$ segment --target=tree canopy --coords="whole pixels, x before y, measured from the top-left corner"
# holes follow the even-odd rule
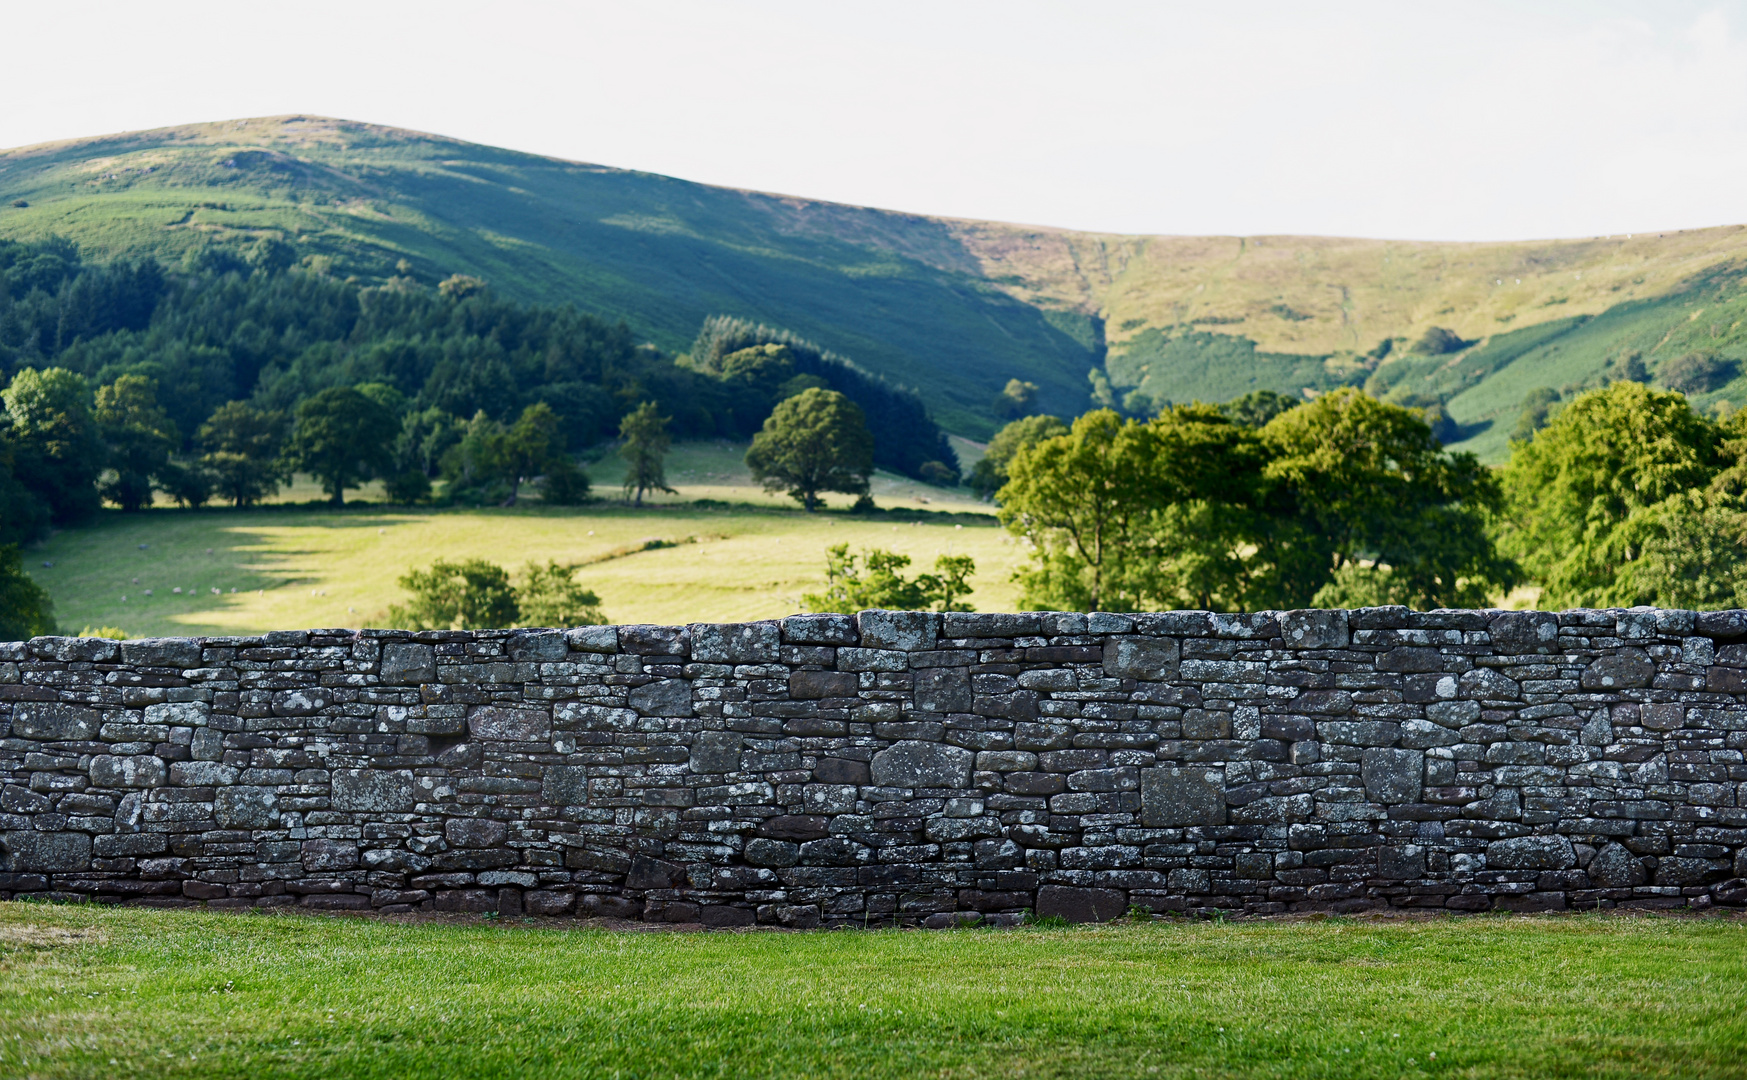
[[[822,491],[866,495],[873,466],[873,439],[861,410],[842,393],[814,388],[779,403],[752,442],[745,459],[755,479],[769,491],[785,491],[809,511],[817,509]]]

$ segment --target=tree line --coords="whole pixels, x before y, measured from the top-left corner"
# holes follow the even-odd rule
[[[0,542],[28,539],[50,527],[87,521],[103,501],[127,510],[150,504],[155,491],[192,506],[217,497],[243,506],[271,495],[293,469],[314,473],[337,502],[344,487],[377,477],[397,501],[424,499],[440,477],[455,502],[513,501],[531,476],[543,476],[546,498],[572,502],[588,489],[573,452],[619,433],[625,419],[647,404],[678,437],[750,437],[780,402],[810,388],[841,394],[872,420],[874,463],[916,478],[957,481],[957,460],[918,397],[786,331],[724,317],[707,319],[690,355],[670,356],[635,341],[629,328],[562,307],[518,304],[496,297],[484,282],[456,274],[432,288],[413,279],[409,265],[385,286],[368,287],[295,268],[289,245],[265,239],[244,250],[209,246],[172,269],[148,259],[88,265],[71,244],[51,239],[34,245],[0,240],[0,378],[9,404],[0,417]]]
[[[1389,404],[1349,387],[1303,402],[1262,390],[1224,405],[1174,405],[1145,421],[1100,408],[1066,424],[1054,417],[1026,416],[1000,431],[968,481],[1000,502],[1001,521],[1032,549],[1029,564],[1020,574],[1023,607],[1126,611],[1190,608],[1225,610],[1401,604],[1417,608],[1488,606],[1521,583],[1538,587],[1541,608],[1651,605],[1695,609],[1747,606],[1747,413],[1716,421],[1694,411],[1683,394],[1621,380],[1587,393],[1512,442],[1511,459],[1502,469],[1486,469],[1470,454],[1444,451],[1424,411]]]

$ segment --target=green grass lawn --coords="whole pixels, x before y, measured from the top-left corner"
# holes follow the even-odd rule
[[[557,928],[522,920],[471,924],[396,924],[343,918],[0,904],[0,1077],[846,1076],[1747,1077],[1747,925],[1739,920],[1596,916],[1228,924],[1169,923],[1077,929],[937,932],[645,933]]]
[[[858,549],[879,546],[913,556],[913,571],[931,566],[939,553],[970,554],[978,566],[970,602],[981,610],[1014,610],[1019,595],[1010,575],[1024,562],[1024,549],[965,490],[944,491],[898,477],[876,476],[873,493],[879,505],[923,513],[859,518],[842,512],[848,498],[831,496],[839,511],[809,515],[753,486],[741,462],[742,448],[722,442],[676,446],[668,476],[678,491],[639,511],[616,500],[622,464],[610,457],[589,468],[603,501],[576,508],[543,507],[535,500],[510,509],[415,509],[360,506],[338,512],[298,507],[185,511],[161,507],[131,516],[109,511],[93,526],[63,531],[24,553],[31,575],[51,593],[62,628],[117,627],[133,636],[255,633],[278,629],[379,625],[389,605],[406,599],[395,579],[438,558],[486,558],[516,572],[528,561],[582,563],[576,578],[600,595],[606,614],[616,622],[678,623],[772,618],[796,612],[802,593],[823,587],[826,547],[847,541]],[[677,546],[640,550],[650,538],[678,542]],[[292,489],[292,497],[319,498],[312,487]]]

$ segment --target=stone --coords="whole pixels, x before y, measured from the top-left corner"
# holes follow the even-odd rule
[[[1604,691],[1648,686],[1655,676],[1656,666],[1643,649],[1635,647],[1625,647],[1612,654],[1596,658],[1583,671],[1580,677],[1580,684],[1584,690]]]
[[[662,717],[688,717],[692,715],[692,699],[690,683],[683,679],[658,679],[630,691],[628,703],[639,715]]]
[[[303,841],[301,845],[301,862],[304,870],[311,873],[341,871],[353,869],[359,864],[359,850],[357,844],[351,841],[317,838]]]
[[[881,649],[911,652],[934,649],[938,636],[940,616],[927,612],[875,611],[862,611],[857,618],[860,646],[865,649]]]
[[[801,841],[814,839],[827,835],[829,828],[826,818],[816,815],[780,815],[765,820],[759,827],[758,831],[761,837],[780,840]]]
[[[202,653],[199,642],[184,638],[147,638],[119,642],[120,659],[123,664],[138,667],[165,667],[183,669],[198,667],[202,665]]]
[[[1648,874],[1642,862],[1621,844],[1611,843],[1604,846],[1590,861],[1585,870],[1594,884],[1606,888],[1625,888],[1643,885],[1648,879]]]
[[[503,844],[508,836],[508,826],[503,822],[485,818],[472,818],[450,817],[444,823],[444,838],[454,848],[477,849],[494,848]]]
[[[543,771],[541,793],[542,801],[546,806],[560,807],[583,806],[587,804],[588,769],[581,766],[546,766]]]
[[[122,756],[102,754],[92,757],[89,768],[89,775],[93,786],[108,788],[154,788],[163,786],[168,778],[166,763],[158,757],[149,755],[132,755]]]
[[[859,641],[855,617],[846,615],[834,614],[807,614],[793,616],[783,619],[780,624],[782,640],[786,645],[853,646]]]
[[[936,712],[965,712],[971,710],[973,697],[968,669],[953,667],[919,669],[912,675],[916,707],[921,710]]]
[[[1576,867],[1576,853],[1569,839],[1562,836],[1525,836],[1489,842],[1486,851],[1486,864],[1489,869],[1512,870],[1566,870]]]
[[[1344,610],[1296,610],[1279,613],[1278,619],[1281,636],[1288,649],[1345,649],[1350,642],[1348,613]]]
[[[1218,771],[1202,768],[1159,767],[1140,770],[1141,813],[1143,824],[1149,827],[1222,826],[1226,820],[1226,804],[1223,775]]]
[[[1389,804],[1414,803],[1420,801],[1424,768],[1424,755],[1420,750],[1377,748],[1363,750],[1361,757],[1361,774],[1367,798],[1374,802]]]
[[[906,788],[949,788],[960,789],[968,787],[975,756],[972,751],[956,746],[910,740],[900,742],[874,755],[871,770],[874,783],[880,786]]]
[[[1489,619],[1488,632],[1495,651],[1504,655],[1531,653],[1550,653],[1557,647],[1558,633],[1558,616],[1547,612],[1499,612]]]
[[[789,694],[793,700],[820,700],[828,698],[850,698],[857,694],[858,680],[855,674],[846,672],[807,670],[793,672],[789,678]]]
[[[783,868],[796,865],[799,860],[799,845],[791,842],[765,838],[754,838],[747,841],[744,851],[744,858],[747,863],[754,866],[774,868]]]
[[[560,662],[568,659],[569,643],[563,630],[544,630],[516,634],[509,639],[506,650],[511,660],[519,662],[546,663]]]
[[[703,774],[719,774],[739,771],[744,738],[740,733],[727,731],[705,731],[693,737],[689,760],[691,772]]]
[[[684,627],[647,625],[622,625],[618,629],[618,646],[621,652],[647,656],[663,655],[689,658],[690,643],[688,629]]]
[[[813,777],[818,782],[836,784],[867,785],[872,783],[870,764],[866,762],[837,758],[822,758],[814,768]]]
[[[89,870],[92,853],[92,838],[87,834],[75,832],[58,832],[15,831],[0,834],[0,845],[4,845],[6,869],[11,872],[33,872],[56,873],[83,872]]]
[[[210,709],[207,703],[199,701],[167,702],[149,705],[144,711],[144,718],[148,724],[202,728],[208,725],[210,717]]]
[[[1039,889],[1036,913],[1039,918],[1058,917],[1075,924],[1105,922],[1121,917],[1127,910],[1127,900],[1123,893],[1112,889],[1071,887],[1056,885],[1047,885]]]
[[[601,625],[569,628],[563,633],[569,648],[579,652],[597,654],[613,654],[618,652],[618,627]]]
[[[1443,662],[1442,654],[1436,648],[1422,647],[1397,647],[1377,657],[1376,666],[1379,671],[1410,673],[1436,672],[1442,670]]]
[[[75,705],[31,701],[19,703],[15,709],[12,722],[12,735],[16,738],[47,741],[85,741],[95,739],[103,720],[99,711]]]
[[[174,786],[191,787],[226,786],[237,783],[240,772],[239,768],[208,760],[193,760],[184,762],[175,762],[169,766],[169,783]]]
[[[625,883],[626,888],[641,890],[666,890],[684,888],[689,885],[689,876],[684,866],[642,855],[633,855]]]
[[[413,685],[436,681],[436,660],[434,648],[429,645],[413,643],[388,643],[383,646],[379,678],[384,684],[399,685]]]
[[[373,813],[407,813],[416,809],[417,797],[414,774],[409,770],[343,769],[332,772],[330,801],[334,810]]]
[[[1161,681],[1173,678],[1178,674],[1180,650],[1177,640],[1173,638],[1126,636],[1113,636],[1104,641],[1102,662],[1105,673],[1114,678],[1134,679],[1140,681]]]
[[[732,624],[695,624],[691,626],[691,657],[694,662],[726,664],[761,664],[778,662],[782,634],[776,621]]]
[[[329,689],[321,687],[308,687],[298,689],[274,692],[271,697],[271,707],[274,715],[282,717],[306,717],[318,714],[334,704],[334,697]]]
[[[1464,699],[1484,701],[1490,700],[1511,701],[1521,700],[1521,687],[1516,681],[1494,669],[1488,668],[1477,668],[1461,675],[1456,682],[1457,691]]]
[[[510,742],[542,742],[550,739],[552,728],[552,718],[543,710],[482,706],[469,710],[468,725],[472,734],[477,738]]]

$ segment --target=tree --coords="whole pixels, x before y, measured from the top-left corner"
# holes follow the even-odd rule
[[[851,554],[847,543],[828,548],[826,591],[802,596],[802,604],[808,611],[852,614],[869,609],[904,610],[973,611],[961,598],[970,591],[967,580],[976,568],[971,556],[940,555],[935,561],[935,572],[907,580],[898,572],[912,563],[909,556],[871,548],[863,557]]]
[[[19,371],[1,396],[10,420],[8,438],[12,454],[14,474],[20,483],[47,506],[52,523],[67,526],[85,521],[97,512],[99,502],[95,484],[102,466],[104,451],[90,406],[91,393],[82,376],[57,367],[40,371],[28,367]]]
[[[645,401],[620,421],[621,455],[628,464],[623,484],[626,499],[640,507],[645,492],[654,491],[677,494],[665,481],[664,459],[671,443],[667,427],[670,418],[661,416],[655,402]]]
[[[1473,344],[1449,329],[1434,326],[1429,328],[1413,345],[1412,351],[1416,353],[1435,356],[1462,350]]]
[[[1721,430],[1691,410],[1683,394],[1652,390],[1638,383],[1620,382],[1577,397],[1528,442],[1516,444],[1502,475],[1504,502],[1498,533],[1501,549],[1518,559],[1543,589],[1540,602],[1551,607],[1632,605],[1641,595],[1630,565],[1644,556],[1642,541],[1655,534],[1654,521],[1674,508],[1666,501],[1707,486],[1726,464]]]
[[[1044,439],[1019,451],[1008,464],[1009,480],[998,492],[1002,524],[1034,545],[1033,566],[1017,575],[1023,587],[1022,605],[1067,610],[1139,610],[1145,599],[1135,585],[1147,563],[1147,525],[1158,500],[1151,468],[1154,453],[1149,429],[1106,408],[1077,417],[1068,433]]]
[[[983,457],[973,467],[968,479],[969,486],[983,498],[991,498],[998,489],[1007,482],[1009,463],[1020,450],[1052,437],[1067,433],[1068,427],[1054,416],[1037,415],[1022,418],[1006,425],[991,440]]]
[[[323,390],[302,402],[296,410],[296,426],[286,454],[290,465],[315,475],[335,506],[343,505],[343,488],[356,485],[384,473],[391,463],[390,450],[399,426],[391,411],[354,388],[337,387]]]
[[[1658,370],[1658,378],[1667,388],[1687,394],[1699,394],[1718,389],[1732,380],[1739,371],[1739,362],[1709,354],[1693,352],[1664,362]]]
[[[545,402],[538,402],[525,408],[515,423],[505,432],[501,445],[501,466],[511,489],[504,505],[515,505],[522,484],[545,472],[556,460],[565,456],[560,420],[554,411]]]
[[[48,594],[25,573],[19,548],[14,545],[0,546],[0,641],[18,641],[37,636],[55,634],[53,607]]]
[[[1266,389],[1249,392],[1220,406],[1221,411],[1235,422],[1258,430],[1276,417],[1300,405],[1300,399]]]
[[[1034,411],[1039,387],[1034,383],[1016,378],[1010,378],[1000,395],[995,399],[995,411],[1001,416],[1012,419],[1027,416]]]
[[[860,495],[868,492],[868,478],[873,469],[873,439],[860,409],[842,394],[827,390],[811,389],[778,404],[757,434],[745,458],[753,476],[768,491],[785,490],[809,512],[816,510],[821,492],[830,491]]]
[[[197,439],[205,452],[198,461],[212,478],[215,490],[238,507],[251,505],[275,493],[287,478],[279,457],[284,440],[285,416],[280,412],[260,409],[240,401],[231,401],[217,409],[199,429]]]
[[[603,625],[608,621],[601,610],[599,596],[574,581],[576,566],[559,564],[550,559],[544,567],[531,562],[525,568],[522,582],[516,589],[520,625],[535,627],[565,627],[585,625]]]
[[[126,512],[134,512],[151,503],[154,480],[163,486],[173,450],[180,446],[180,436],[157,399],[157,382],[144,376],[128,374],[97,390],[94,415],[106,447],[109,470],[114,474],[100,482],[100,494]]]
[[[1556,415],[1561,399],[1559,392],[1550,388],[1542,387],[1529,391],[1524,397],[1517,423],[1511,435],[1511,442],[1524,442],[1530,439]]]
[[[1400,601],[1418,607],[1483,607],[1490,592],[1514,584],[1515,567],[1497,554],[1487,530],[1487,515],[1498,508],[1500,497],[1493,475],[1470,454],[1446,455],[1418,411],[1387,404],[1351,388],[1342,388],[1279,416],[1261,431],[1272,455],[1264,471],[1265,479],[1289,488],[1308,535],[1323,549],[1325,574],[1338,576],[1348,565],[1365,561],[1387,569]]]
[[[484,560],[472,559],[457,563],[439,559],[427,571],[412,570],[398,579],[399,584],[414,595],[406,606],[394,605],[389,608],[389,621],[392,625],[412,629],[488,629],[514,626],[520,616],[515,590],[503,568]]]

